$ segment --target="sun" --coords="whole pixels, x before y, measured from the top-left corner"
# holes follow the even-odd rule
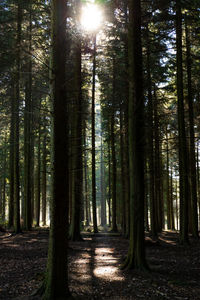
[[[97,5],[90,3],[89,3],[83,7],[82,10],[81,20],[81,24],[84,30],[89,31],[95,31],[99,29],[101,25],[102,21],[102,13],[101,9]]]

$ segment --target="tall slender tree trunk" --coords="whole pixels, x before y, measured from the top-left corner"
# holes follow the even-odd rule
[[[108,143],[108,215],[109,227],[111,227],[111,157],[110,144],[110,140]]]
[[[96,163],[95,158],[96,154],[95,141],[95,97],[96,73],[96,34],[94,37],[94,42],[93,61],[93,66],[92,85],[92,199],[93,219],[93,228],[95,233],[99,232],[98,231],[97,224],[96,205]]]
[[[130,78],[129,101],[129,151],[130,173],[130,240],[128,256],[124,266],[129,268],[146,269],[147,267],[145,255],[144,234],[144,155],[144,104],[143,85],[142,56],[141,33],[141,4],[140,0],[129,0],[129,67],[130,65],[129,74]]]
[[[24,219],[24,227],[26,230],[30,230],[32,226],[32,214],[31,210],[32,206],[31,204],[32,200],[32,195],[31,182],[32,184],[31,175],[31,125],[32,91],[32,59],[30,54],[27,60],[27,72],[28,74],[26,79],[25,88],[25,102],[24,125],[24,214],[25,212]],[[29,5],[29,20],[28,41],[29,45],[28,46],[28,52],[31,53],[32,51],[32,1],[30,0]]]
[[[40,177],[41,169],[41,128],[40,121],[40,117],[39,115],[38,134],[38,139],[37,156],[37,163],[35,188],[35,199],[36,217],[36,226],[40,227],[40,212],[41,192],[41,175]]]
[[[19,116],[20,94],[20,65],[21,53],[20,49],[21,45],[21,38],[22,16],[22,4],[21,0],[18,1],[17,16],[17,39],[16,44],[17,48],[16,63],[16,75],[14,87],[15,91],[14,99],[14,142],[13,157],[14,161],[13,165],[14,179],[14,229],[15,233],[17,233],[21,232],[20,219],[20,196],[19,183],[20,185],[19,178]]]
[[[68,234],[68,215],[69,193],[69,187],[68,182],[69,178],[68,157],[68,125],[67,104],[68,96],[66,88],[66,70],[67,36],[66,32],[67,6],[67,1],[62,0],[52,0],[52,72],[51,77],[52,88],[53,110],[52,146],[52,181],[51,216],[50,239],[49,243],[47,268],[46,277],[44,288],[45,288],[43,299],[70,299],[70,294],[68,286],[68,268],[67,264]]]
[[[153,237],[156,238],[157,236],[157,231],[156,212],[156,206],[157,208],[155,201],[156,200],[155,195],[155,178],[154,165],[155,167],[154,160],[154,129],[153,110],[152,89],[151,67],[150,54],[149,29],[147,25],[147,68],[148,90],[148,138],[149,168],[150,176],[149,174],[150,184],[150,189],[149,193],[150,201],[150,206],[151,228],[151,232]]]
[[[178,203],[178,184],[176,179],[176,228],[178,231],[179,227],[179,218]]]
[[[170,212],[171,228],[173,230],[175,230],[174,217],[174,212],[173,197],[173,170],[171,165],[171,181],[170,183],[171,191],[170,195],[171,193],[170,202]]]
[[[100,160],[101,179],[100,183],[101,187],[100,189],[101,191],[101,226],[105,226],[106,224],[106,210],[105,193],[105,187],[104,182],[105,182],[104,165],[104,159],[103,150],[103,146],[102,127],[101,130],[101,162]]]
[[[13,227],[14,223],[14,116],[14,95],[12,95],[11,100],[11,111],[10,130],[10,140],[9,159],[9,178],[10,182],[9,189],[9,219],[8,224],[9,228]]]
[[[154,165],[155,175],[155,184],[154,182],[155,190],[155,217],[156,221],[155,222],[156,226],[156,230],[157,232],[161,232],[163,227],[164,219],[163,199],[162,184],[162,166],[161,151],[162,145],[160,142],[160,128],[158,110],[158,101],[156,87],[154,84],[154,99],[153,103],[154,113],[154,130],[155,146],[154,161],[155,167]]]
[[[115,84],[116,86],[115,71],[115,58],[113,58],[113,84],[112,89],[113,87],[112,96],[112,105],[110,121],[110,132],[111,146],[111,150],[112,170],[112,231],[115,232],[117,231],[117,223],[116,212],[117,208],[116,189],[116,185],[117,177],[116,179],[117,173],[116,161],[115,142],[115,97],[116,89]]]
[[[88,226],[90,222],[90,208],[89,204],[88,189],[88,175],[87,162],[87,158],[86,141],[86,125],[85,123],[84,130],[84,182],[85,194],[84,192],[85,198],[85,214],[86,224],[84,225]]]
[[[197,238],[199,237],[198,230],[198,217],[197,200],[196,167],[195,141],[194,124],[194,118],[193,99],[192,78],[191,68],[192,68],[191,50],[190,39],[190,35],[189,28],[187,22],[187,16],[186,14],[185,21],[186,45],[186,53],[187,75],[187,81],[188,95],[189,117],[189,130],[190,134],[189,143],[189,163],[190,177],[191,189],[190,187],[191,193],[191,217],[192,215],[191,223],[192,235]]]
[[[47,162],[47,141],[47,137],[46,122],[46,118],[44,118],[44,126],[43,139],[42,156],[42,176],[41,181],[42,199],[42,222],[43,226],[46,226],[46,218],[47,200],[47,180],[46,176],[47,170],[46,166]]]
[[[171,218],[170,209],[170,193],[169,176],[169,153],[168,136],[168,129],[166,129],[166,155],[167,159],[166,164],[166,186],[167,194],[166,192],[167,199],[166,203],[167,209],[167,229],[171,229],[171,220],[170,216]]]
[[[3,169],[2,186],[2,220],[5,221],[6,211],[6,179],[7,163],[7,146],[6,148],[7,142],[7,133],[5,136],[5,142],[4,146],[5,148],[3,152],[4,157],[3,164]]]
[[[120,109],[120,156],[121,174],[121,192],[120,197],[122,216],[122,227],[124,237],[126,234],[126,228],[127,224],[126,219],[126,204],[125,200],[126,188],[126,182],[125,165],[124,160],[125,162],[124,154],[125,146],[124,127],[124,114],[123,109],[121,104]]]
[[[197,163],[196,167],[197,173],[197,187],[198,203],[198,222],[200,226],[200,185],[199,170],[199,145],[197,142],[197,151],[196,149],[197,154],[196,165]]]
[[[125,50],[124,52],[125,58],[126,74],[126,78],[125,85],[126,83],[125,98],[124,121],[125,122],[124,126],[125,132],[124,137],[125,149],[124,147],[125,152],[124,157],[124,162],[125,182],[125,208],[126,224],[126,228],[125,237],[129,239],[130,231],[130,186],[129,165],[129,141],[128,132],[129,128],[128,121],[129,99],[129,66],[128,45],[128,36],[126,36],[124,46]],[[125,0],[124,3],[125,9],[124,7],[125,13],[125,27],[128,32],[128,0]]]
[[[185,129],[184,110],[183,85],[183,79],[182,56],[182,21],[181,2],[178,0],[176,0],[176,49],[177,53],[176,57],[177,61],[176,60],[177,68],[177,87],[178,109],[178,122],[179,144],[179,166],[180,188],[180,243],[185,244],[183,243],[188,243],[188,201],[189,197],[188,192],[188,159],[186,137]]]
[[[73,240],[80,240],[81,238],[80,230],[81,214],[81,210],[83,203],[83,161],[82,157],[83,153],[82,148],[83,148],[82,141],[82,89],[81,66],[81,39],[82,38],[78,37],[76,42],[75,55],[75,72],[74,76],[75,82],[74,81],[75,91],[74,95],[75,97],[74,111],[73,114],[74,120],[72,126],[74,127],[72,130],[74,133],[72,137],[73,141],[73,154],[72,152],[73,157],[72,161],[74,162],[73,167],[73,189],[72,194],[73,192],[72,209],[72,218],[70,234],[70,238]],[[77,1],[76,6],[76,10],[78,16],[81,10],[80,1]]]

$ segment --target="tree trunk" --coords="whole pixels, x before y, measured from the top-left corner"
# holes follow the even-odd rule
[[[117,205],[116,192],[116,183],[117,177],[116,179],[117,174],[116,161],[115,142],[115,97],[115,92],[116,94],[115,87],[115,60],[113,57],[113,89],[112,94],[113,92],[112,99],[112,105],[110,123],[110,132],[111,146],[111,150],[112,170],[112,231],[115,232],[117,231],[117,227],[116,212],[117,208],[116,203]]]
[[[100,163],[101,173],[101,183],[100,181],[101,189],[100,187],[101,193],[101,226],[105,226],[106,224],[106,210],[105,193],[105,188],[104,184],[105,180],[104,167],[104,160],[103,149],[103,145],[102,128],[101,130],[101,159]]]
[[[32,170],[31,169],[31,125],[32,91],[32,59],[31,55],[28,55],[27,64],[27,71],[28,75],[27,76],[25,86],[25,101],[24,124],[24,227],[26,230],[30,230],[32,226],[32,214],[31,210],[32,206],[31,204],[32,200],[32,195],[31,182],[32,184],[31,174]],[[29,7],[29,20],[28,41],[29,45],[28,46],[28,52],[31,53],[32,51],[32,1],[30,0]]]
[[[163,220],[164,218],[163,213],[164,215],[163,203],[162,180],[162,167],[161,154],[161,150],[162,146],[160,142],[160,128],[158,110],[158,101],[157,96],[156,87],[154,84],[154,99],[153,103],[154,113],[154,128],[155,148],[154,161],[155,167],[154,165],[155,175],[155,184],[154,182],[155,190],[155,209],[156,229],[157,233],[162,231],[164,221]]]
[[[35,195],[36,219],[36,226],[40,227],[40,206],[41,198],[40,200],[41,184],[40,179],[41,161],[40,163],[41,157],[41,133],[40,118],[40,114],[39,116],[38,135],[37,160],[36,178],[35,191]]]
[[[97,224],[96,205],[96,166],[95,157],[96,153],[95,144],[95,90],[96,78],[95,80],[96,72],[96,34],[94,37],[94,44],[93,61],[93,65],[92,92],[92,199],[93,219],[93,225],[94,233],[97,233],[98,231]]]
[[[167,146],[166,151],[167,160],[166,163],[166,187],[167,197],[166,201],[167,211],[167,229],[172,229],[171,226],[171,221],[170,216],[171,218],[170,210],[171,212],[170,207],[170,192],[169,187],[170,189],[169,182],[169,154],[168,137],[168,129],[166,129],[166,145],[167,143],[166,148]]]
[[[82,89],[81,66],[81,39],[79,36],[76,41],[75,56],[75,65],[74,84],[75,90],[74,94],[75,98],[74,104],[72,128],[72,137],[73,141],[72,145],[72,154],[73,168],[72,172],[73,182],[73,188],[72,192],[73,196],[72,203],[72,218],[70,232],[70,237],[73,241],[77,240],[81,240],[80,228],[81,216],[81,211],[83,196],[83,172],[82,149]],[[77,1],[76,6],[76,11],[78,16],[81,10],[80,7],[80,1]]]
[[[110,144],[110,140],[108,143],[108,215],[109,227],[111,227],[111,157]]]
[[[154,160],[154,128],[153,111],[152,90],[151,68],[150,59],[150,52],[149,33],[149,29],[147,25],[147,69],[148,91],[148,144],[149,164],[149,168],[150,176],[149,174],[150,184],[149,196],[150,198],[150,207],[151,229],[151,233],[154,239],[155,238],[157,237],[157,227],[156,210],[156,206],[157,208],[155,201],[156,200],[155,195],[155,178],[154,165],[155,167]]]
[[[46,212],[47,204],[46,206],[47,201],[46,196],[46,190],[47,184],[46,175],[47,169],[46,171],[47,157],[47,151],[46,147],[47,139],[46,122],[46,118],[44,118],[44,124],[43,141],[42,159],[42,176],[41,180],[42,198],[42,222],[43,226],[46,226]]]
[[[182,57],[182,23],[181,2],[178,0],[176,0],[176,46],[177,56],[176,54],[177,62],[176,60],[177,68],[177,87],[178,109],[178,122],[179,144],[179,166],[180,188],[180,243],[185,244],[183,243],[188,243],[188,183],[188,159],[186,137],[185,129],[184,110],[183,85],[183,80]]]
[[[171,167],[171,180],[170,184],[171,188],[171,192],[170,195],[171,193],[170,202],[170,216],[171,226],[170,226],[172,230],[175,230],[174,219],[174,213],[173,198],[173,174],[172,165]]]
[[[89,204],[88,189],[88,180],[87,176],[88,176],[87,162],[87,158],[86,141],[86,125],[85,123],[84,130],[84,178],[85,198],[85,214],[86,224],[84,225],[88,226],[90,222],[90,208]]]
[[[10,147],[9,154],[9,178],[10,182],[9,189],[9,217],[8,224],[9,228],[13,227],[14,223],[14,120],[15,116],[14,109],[14,95],[12,95],[11,98],[11,111],[10,130],[10,144],[9,149]]]
[[[66,74],[65,70],[66,64],[67,40],[66,33],[67,1],[53,0],[52,3],[52,68],[51,80],[52,86],[53,112],[52,145],[52,184],[51,207],[51,218],[50,237],[48,253],[48,259],[46,277],[44,288],[45,288],[43,299],[69,299],[70,295],[68,284],[67,249],[68,249],[68,208],[69,198],[68,181],[69,177],[68,172],[68,136],[67,123],[68,119],[67,110],[67,102],[68,96],[66,88]]]
[[[124,159],[125,161],[124,154],[125,146],[124,127],[124,120],[123,116],[124,116],[122,105],[120,107],[120,155],[121,173],[121,192],[120,197],[122,216],[122,229],[124,237],[126,234],[126,228],[127,224],[126,219],[126,204],[125,200],[126,190],[126,181],[125,166]]]
[[[195,144],[194,123],[194,118],[193,99],[192,78],[191,68],[192,68],[191,50],[190,39],[190,34],[187,22],[187,16],[186,14],[185,21],[186,45],[186,53],[187,75],[187,81],[188,95],[189,117],[189,130],[190,134],[189,143],[189,166],[190,174],[191,205],[191,223],[192,235],[196,238],[200,237],[199,236],[198,231],[198,219],[197,200],[196,167],[196,163]]]
[[[20,68],[21,50],[20,52],[21,44],[21,37],[22,15],[22,6],[21,0],[18,1],[17,16],[17,48],[16,53],[17,51],[16,60],[16,75],[14,87],[15,91],[14,99],[14,146],[13,151],[14,161],[13,165],[14,179],[14,229],[15,233],[17,233],[21,232],[20,219],[20,198],[19,183],[20,185],[19,178],[19,116],[20,94]]]
[[[129,67],[130,65],[129,74],[130,86],[129,93],[129,151],[130,173],[130,240],[128,256],[124,266],[129,268],[146,269],[147,267],[145,255],[144,234],[144,158],[144,106],[143,83],[142,56],[141,33],[141,5],[140,0],[129,0]]]

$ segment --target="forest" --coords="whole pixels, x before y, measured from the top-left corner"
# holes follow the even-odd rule
[[[200,101],[200,0],[0,0],[0,230],[0,299],[61,300],[68,299],[200,299]]]

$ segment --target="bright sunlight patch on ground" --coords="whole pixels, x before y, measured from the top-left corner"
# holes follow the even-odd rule
[[[84,30],[91,31],[95,31],[99,29],[102,23],[102,12],[98,5],[92,4],[93,3],[89,3],[82,7],[81,24]]]

